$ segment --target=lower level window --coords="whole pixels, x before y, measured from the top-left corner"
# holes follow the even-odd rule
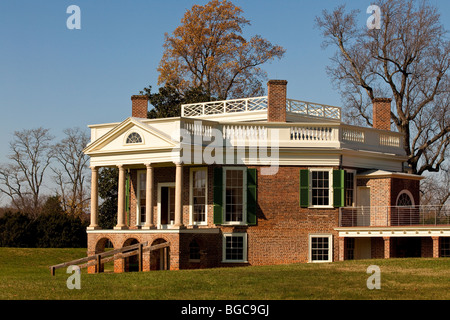
[[[247,233],[230,233],[228,234],[224,234],[223,243],[223,262],[245,262],[247,259]]]
[[[450,257],[450,237],[441,237],[440,240],[440,257]]]
[[[310,262],[332,262],[332,235],[310,235],[310,253],[309,251],[310,258]]]

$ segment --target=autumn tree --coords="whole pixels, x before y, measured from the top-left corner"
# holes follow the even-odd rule
[[[332,12],[324,10],[322,16],[316,18],[316,23],[325,37],[324,45],[336,47],[336,52],[327,71],[342,96],[350,117],[361,124],[372,125],[372,116],[371,107],[375,98],[392,98],[391,122],[396,129],[405,135],[404,146],[408,159],[408,163],[413,173],[420,174],[440,171],[449,155],[450,133],[450,100],[449,91],[450,44],[436,8],[427,1],[382,0],[377,4],[381,10],[381,29],[369,28],[365,24],[359,24],[357,18],[359,11],[346,12],[345,6],[340,6]]]
[[[276,58],[281,58],[285,51],[282,47],[272,44],[259,35],[254,36],[248,40],[243,37],[243,28],[251,23],[242,16],[243,10],[227,0],[213,0],[203,6],[195,5],[186,12],[179,25],[171,35],[165,34],[164,53],[158,68],[159,75],[158,85],[176,85],[177,90],[183,95],[188,89],[197,88],[202,88],[208,96],[220,99],[239,98],[249,96],[261,95],[264,91],[262,84],[267,77],[266,72],[261,69],[261,65]]]

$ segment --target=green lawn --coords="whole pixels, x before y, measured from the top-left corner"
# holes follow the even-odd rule
[[[54,278],[50,274],[48,266],[85,256],[86,249],[30,249],[0,248],[0,299],[90,299],[123,299],[208,300],[217,299],[234,300],[249,299],[253,300],[322,299],[361,299],[365,300],[378,299],[450,299],[450,258],[432,259],[403,259],[350,261],[321,264],[296,264],[276,266],[208,269],[202,270],[160,271],[116,274],[112,273],[94,274],[87,274],[84,268],[81,277],[81,289],[68,290],[65,282],[70,275],[66,273],[66,269],[57,269]],[[369,276],[366,272],[368,265],[378,265],[381,270],[381,290],[369,290],[365,284]]]

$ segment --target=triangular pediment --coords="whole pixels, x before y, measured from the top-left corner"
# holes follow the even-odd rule
[[[111,152],[123,152],[145,150],[151,150],[172,148],[176,147],[177,142],[172,140],[169,135],[150,126],[136,118],[130,117],[125,120],[94,141],[91,142],[84,150],[85,154]],[[135,139],[130,139],[133,141],[126,141],[129,137]]]

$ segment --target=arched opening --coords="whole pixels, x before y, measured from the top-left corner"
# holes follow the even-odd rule
[[[410,191],[406,190],[402,190],[399,194],[397,198],[396,205],[397,206],[405,207],[409,207],[414,206],[414,202],[413,197]]]
[[[126,257],[124,260],[124,271],[127,272],[135,272],[139,271],[139,259],[138,255],[131,255],[133,256]],[[133,238],[129,238],[124,242],[123,247],[124,247],[132,245],[139,243],[138,239]],[[122,253],[126,253],[134,250],[127,250]]]
[[[151,251],[150,264],[150,269],[153,270],[169,270],[170,268],[170,247],[166,247],[164,248],[163,248]],[[160,244],[167,242],[165,239],[160,238],[155,240],[154,240],[151,245],[155,245]]]
[[[391,213],[391,225],[395,226],[410,225],[415,225],[420,223],[420,215],[419,208],[415,207],[414,198],[409,190],[403,189],[398,195],[396,200],[395,207],[392,208]]]
[[[103,253],[103,252],[114,249],[114,248],[113,244],[109,238],[102,238],[98,240],[95,247],[95,254]],[[101,269],[96,272],[105,272],[105,267],[104,263],[101,263],[100,268]],[[113,270],[113,266],[111,269],[111,270],[108,269],[107,271],[111,271]]]

